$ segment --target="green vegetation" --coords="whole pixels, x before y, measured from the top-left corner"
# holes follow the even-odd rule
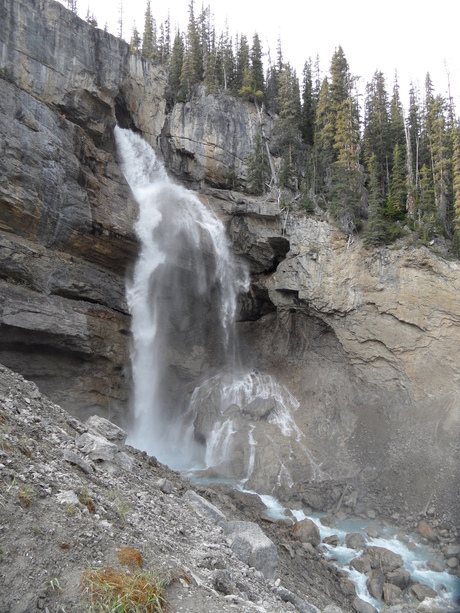
[[[139,572],[121,571],[110,568],[100,569],[93,569],[89,568],[84,571],[81,578],[80,586],[89,603],[88,611],[95,613],[150,613],[166,611],[168,607],[163,588],[163,582],[148,573]]]
[[[135,26],[132,31],[131,50],[168,67],[170,94],[175,101],[184,102],[191,99],[198,86],[204,86],[208,91],[226,93],[241,97],[278,117],[269,145],[262,129],[254,135],[253,152],[248,162],[249,175],[246,187],[253,194],[263,194],[275,185],[301,210],[308,214],[321,207],[347,234],[363,230],[366,243],[370,246],[390,242],[407,230],[413,233],[415,239],[427,243],[440,235],[451,241],[454,254],[460,254],[460,126],[451,97],[435,94],[430,75],[426,76],[424,93],[412,86],[405,116],[396,76],[390,96],[382,72],[377,71],[366,86],[364,100],[358,104],[357,78],[352,74],[343,49],[339,46],[335,51],[326,74],[321,71],[319,58],[306,60],[301,82],[291,64],[285,60],[280,39],[273,60],[268,49],[264,52],[259,35],[255,32],[251,40],[244,34],[231,35],[227,28],[219,34],[213,24],[210,6],[195,10],[195,0],[189,0],[187,31],[177,30],[171,39],[170,17],[158,27],[152,14],[151,3],[147,0],[142,40]],[[230,171],[228,188],[237,188],[237,182]],[[271,155],[281,161],[275,169]]]

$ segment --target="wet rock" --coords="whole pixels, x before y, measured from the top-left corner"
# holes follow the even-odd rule
[[[411,580],[411,576],[409,571],[403,568],[398,568],[398,569],[386,573],[385,576],[387,582],[398,587],[399,589],[403,590],[409,586]]]
[[[401,556],[385,548],[372,546],[366,548],[361,555],[362,558],[369,560],[372,569],[380,569],[385,574],[403,566],[403,560]]]
[[[356,550],[364,549],[366,545],[366,541],[363,535],[358,533],[353,533],[351,534],[347,534],[345,540],[345,545],[349,548]]]
[[[410,595],[416,598],[420,602],[428,598],[437,598],[437,593],[433,589],[428,586],[423,584],[415,583],[409,587],[408,591]]]
[[[378,570],[373,570],[371,574],[366,583],[369,594],[378,600],[382,600],[383,594],[383,588],[385,581],[385,577],[383,573]]]
[[[272,541],[268,538],[257,524],[251,522],[237,521],[230,521],[222,526],[226,535],[230,540],[232,549],[239,559],[257,570],[261,571],[267,579],[273,579],[276,573],[278,562],[278,556],[276,547]]]
[[[353,607],[356,612],[357,613],[378,613],[377,609],[372,605],[369,603],[364,601],[358,597],[354,597],[356,598],[353,601]]]
[[[428,560],[426,563],[427,568],[432,571],[435,572],[444,572],[445,568],[445,564],[444,563],[439,561],[440,560]]]
[[[361,573],[366,574],[370,572],[371,570],[371,564],[369,558],[365,558],[361,557],[352,559],[350,562],[350,567]]]
[[[295,523],[293,527],[293,534],[295,538],[299,540],[303,543],[309,543],[316,547],[320,544],[321,540],[320,536],[320,532],[318,528],[314,522],[307,518]]]
[[[366,533],[368,537],[372,538],[376,538],[380,535],[378,527],[375,525],[371,525],[366,528]]]
[[[385,583],[383,586],[383,599],[386,605],[391,605],[397,602],[402,599],[402,595],[403,593],[401,589],[395,585],[390,583]]]
[[[459,562],[458,558],[454,557],[450,557],[452,558],[448,558],[446,562],[447,566],[451,569],[455,569],[459,567]]]
[[[326,537],[323,539],[323,543],[324,543],[331,546],[332,547],[336,547],[340,544],[340,540],[338,536],[336,535],[333,535]]]
[[[253,419],[257,420],[264,419],[276,408],[276,402],[274,398],[262,399],[264,398],[257,398],[250,403],[242,408],[243,415],[246,415]]]

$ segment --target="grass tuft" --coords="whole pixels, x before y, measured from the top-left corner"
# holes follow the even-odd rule
[[[134,574],[109,568],[103,569],[87,569],[83,572],[80,585],[90,604],[89,612],[94,613],[145,613],[166,612],[168,607],[163,588],[163,582],[147,573],[138,572]]]
[[[141,568],[143,563],[142,555],[138,550],[131,547],[126,546],[121,548],[117,555],[118,558],[121,565],[126,566],[130,568]]]

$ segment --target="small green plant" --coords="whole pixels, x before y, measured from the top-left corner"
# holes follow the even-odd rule
[[[21,503],[27,508],[29,507],[35,495],[35,493],[33,489],[30,485],[26,484],[22,485],[19,491],[18,496]]]
[[[17,83],[16,82],[16,79],[11,69],[5,66],[3,66],[0,70],[0,78],[1,78],[13,84]]]
[[[86,507],[91,514],[95,514],[96,510],[96,508],[88,489],[86,486],[83,486],[80,493],[78,497],[79,498],[79,502]]]
[[[59,580],[57,577],[54,577],[54,578],[50,580],[50,585],[53,591],[62,591]]]
[[[16,476],[15,473],[11,479],[11,483],[7,488],[7,492],[9,492],[12,488],[16,486]]]
[[[75,515],[76,511],[76,506],[72,504],[70,504],[66,506],[66,510],[67,514],[72,515],[70,516]]]
[[[125,498],[123,494],[120,491],[116,490],[111,493],[109,497],[114,503],[119,515],[124,522],[127,514],[131,509],[131,505]]]
[[[80,583],[81,588],[90,605],[88,610],[92,613],[147,613],[164,612],[169,610],[164,591],[164,582],[148,573],[140,572],[134,573],[116,570],[111,568],[99,569],[88,568],[83,572]]]

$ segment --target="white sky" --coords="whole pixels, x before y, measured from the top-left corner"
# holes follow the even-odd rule
[[[314,61],[318,52],[323,73],[327,71],[335,48],[341,45],[348,60],[352,74],[363,77],[361,91],[377,69],[386,75],[388,94],[392,91],[395,69],[398,73],[403,105],[406,109],[408,105],[407,91],[411,80],[423,89],[426,72],[430,72],[436,93],[447,94],[447,68],[450,74],[451,91],[455,101],[457,114],[460,115],[460,0],[385,0],[379,3],[368,0],[283,0],[272,2],[256,0],[204,1],[203,5],[210,5],[218,32],[223,31],[225,19],[228,19],[230,34],[244,33],[251,43],[254,31],[259,33],[265,53],[270,46],[272,58],[276,55],[277,38],[281,38],[285,61],[289,61],[296,69],[300,79],[304,62],[310,57]],[[109,32],[118,33],[119,0],[77,0],[78,14],[84,18],[89,7],[102,29],[107,21]],[[183,32],[187,26],[189,0],[151,0],[152,13],[158,24],[166,20],[169,6],[172,30],[177,23]],[[124,39],[129,40],[134,22],[142,35],[147,0],[123,0]],[[195,16],[199,13],[203,1],[195,0]]]

